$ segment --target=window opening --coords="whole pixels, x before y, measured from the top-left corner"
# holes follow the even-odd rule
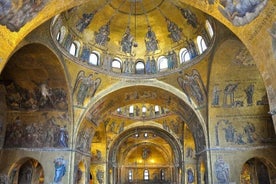
[[[198,36],[197,38],[197,42],[199,50],[199,53],[202,54],[207,48],[206,44],[203,38],[201,37],[203,36]]]
[[[70,48],[69,52],[71,55],[76,56],[77,52],[77,44],[73,42],[73,44],[72,42]]]
[[[180,61],[180,63],[183,63],[189,61],[191,59],[190,56],[190,55],[187,48],[182,48],[179,53]]]
[[[95,66],[100,65],[98,63],[99,59],[98,55],[95,53],[93,52],[90,54],[89,61],[88,63]]]
[[[214,33],[211,25],[209,21],[207,19],[206,21],[206,28],[208,31],[209,36],[212,38],[214,35]]]
[[[168,69],[168,60],[165,56],[161,56],[158,60],[159,64],[159,71],[163,71],[167,69]]]
[[[144,171],[144,180],[147,181],[149,180],[149,171],[150,170],[146,169]]]

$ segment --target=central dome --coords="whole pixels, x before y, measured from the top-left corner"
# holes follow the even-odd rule
[[[203,53],[211,44],[213,34],[211,19],[202,12],[187,5],[171,0],[112,0],[106,1],[94,0],[63,13],[55,19],[52,25],[52,36],[57,39],[59,44],[72,55],[89,62],[89,54],[95,53],[97,58],[103,58],[107,55],[113,59],[117,58],[120,64],[116,65],[119,69],[119,73],[136,73],[131,67],[140,61],[138,68],[146,69],[146,61],[150,60],[154,62],[163,56],[163,60],[168,60],[166,64],[161,65],[156,62],[154,68],[151,72],[143,71],[140,73],[155,74],[167,68],[171,70],[178,67],[184,62],[192,60]],[[71,51],[70,45],[74,44],[78,48]],[[172,66],[169,65],[170,60],[174,60]],[[123,66],[124,61],[126,61],[127,66]],[[102,60],[100,65],[104,65]],[[200,35],[200,41],[197,40]]]

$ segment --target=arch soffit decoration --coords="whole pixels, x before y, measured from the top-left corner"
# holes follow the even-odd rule
[[[41,62],[41,55],[44,54],[45,59],[48,59],[51,55],[51,62],[55,64],[54,68],[57,68],[57,66],[63,71],[64,71],[63,73],[62,77],[60,77],[58,77],[66,82],[62,85],[64,86],[67,93],[67,98],[69,105],[72,101],[72,96],[68,94],[72,94],[71,89],[69,83],[69,79],[68,72],[65,71],[64,70],[64,65],[61,58],[57,55],[55,53],[53,50],[43,43],[42,43],[38,41],[34,42],[31,42],[20,45],[20,47],[17,47],[15,51],[13,52],[11,56],[8,60],[7,63],[9,62],[12,57],[18,54],[21,50],[33,47],[33,49],[28,49],[35,54],[37,53],[38,54],[37,59],[37,63],[39,59],[39,64],[37,65],[43,65],[41,66],[49,69],[48,67],[52,67],[53,64],[49,64],[49,66],[47,66]],[[55,80],[53,76],[49,76],[49,77],[47,80],[52,78],[53,79]],[[22,61],[20,61],[20,64],[22,64]],[[68,112],[72,111],[68,109]],[[58,73],[59,75],[60,76],[61,73]],[[33,55],[32,58],[33,60]],[[47,81],[42,81],[45,82]]]
[[[245,158],[247,159],[245,160],[241,162],[240,161],[241,167],[238,168],[240,169],[239,173],[241,173],[242,169],[242,166],[247,162],[251,160],[256,159],[260,161],[269,169],[275,169],[276,167],[276,165],[267,158],[263,157],[260,157],[260,156],[256,154],[256,156],[253,156],[249,158]]]
[[[149,121],[143,122],[140,121],[133,123],[130,125],[125,127],[124,130],[124,136],[121,135],[121,134],[115,137],[111,143],[111,148],[108,153],[112,153],[112,148],[115,148],[125,141],[125,139],[129,138],[129,137],[133,136],[136,132],[133,133],[133,130],[131,129],[135,129],[138,131],[138,129],[142,129],[143,130],[139,132],[143,132],[152,133],[156,134],[156,130],[155,132],[154,129],[158,130],[162,130],[161,125],[153,121]],[[171,146],[171,144],[175,144],[176,146],[182,147],[182,146],[178,139],[177,140],[177,135],[174,134],[174,132],[169,132],[170,136],[172,137],[174,141],[173,142],[169,142]],[[166,156],[164,158],[168,159],[169,158],[169,154],[167,150],[163,149],[162,146],[158,145],[155,144],[156,147],[160,150],[162,150],[161,153],[162,153]],[[138,143],[131,146],[127,149],[125,150],[130,150],[134,147],[135,147],[140,143]],[[145,127],[152,127],[150,130]],[[165,140],[166,140],[166,137],[160,137]],[[152,143],[150,144],[154,144],[155,143]],[[131,131],[131,133],[128,132]],[[113,155],[116,156],[116,155],[117,154]],[[180,155],[185,155],[183,154],[182,154]]]
[[[168,141],[168,143],[173,150],[176,150],[172,153],[174,153],[174,159],[173,161],[176,166],[181,166],[177,164],[181,164],[183,160],[183,155],[184,155],[181,151],[180,147],[181,147],[180,143],[171,134],[160,128],[159,127],[157,132],[156,129],[158,129],[154,126],[148,126],[146,127],[137,127],[131,128],[127,130],[122,133],[116,138],[114,140],[111,145],[108,153],[108,157],[111,162],[112,165],[116,164],[117,158],[116,156],[121,144],[122,143],[128,138],[131,136],[133,136],[137,133],[137,129],[139,129],[139,131],[155,132],[157,136],[163,138]]]
[[[80,128],[82,123],[89,121],[97,127],[99,123],[104,121],[103,117],[108,116],[110,112],[114,111],[118,108],[125,105],[130,104],[137,102],[138,101],[134,99],[124,102],[121,100],[126,98],[125,94],[133,93],[133,85],[138,92],[136,93],[139,94],[145,92],[145,91],[152,95],[155,91],[161,94],[154,96],[160,98],[153,99],[139,99],[139,102],[144,102],[153,103],[157,105],[161,105],[169,101],[170,101],[169,109],[180,116],[188,126],[192,133],[193,133],[194,137],[199,136],[203,137],[203,139],[198,140],[195,138],[196,141],[198,141],[197,145],[209,145],[206,143],[207,137],[207,130],[205,121],[200,111],[196,109],[194,103],[190,104],[186,96],[183,92],[176,88],[163,82],[157,80],[153,80],[148,83],[143,83],[143,81],[130,83],[128,82],[124,82],[118,83],[112,86],[108,89],[100,92],[94,96],[95,100],[90,103],[85,111],[77,121],[77,130]],[[155,100],[157,99],[162,99],[162,102]],[[200,147],[201,152],[205,147]],[[116,102],[112,100],[112,96],[116,101]],[[197,131],[201,128],[201,132]]]
[[[42,170],[44,170],[42,165],[37,159],[30,157],[24,157],[22,158],[21,158],[12,164],[8,169],[9,169],[8,172],[8,176],[10,176],[14,170],[14,169],[18,170],[22,165],[29,161],[33,164],[35,164],[32,162],[37,162],[39,166],[40,165],[42,168]]]
[[[150,103],[153,102],[157,105],[161,105],[165,103],[165,102],[169,100],[171,104],[167,106],[172,109],[170,110],[174,110],[178,108],[172,108],[174,104],[179,105],[178,103],[182,101],[181,105],[185,105],[184,109],[190,112],[188,113],[194,114],[198,119],[202,126],[205,134],[207,131],[205,121],[203,116],[197,108],[194,101],[189,102],[188,98],[185,93],[178,89],[164,82],[156,80],[149,81],[135,81],[127,82],[125,81],[119,82],[109,87],[108,89],[101,91],[94,96],[94,100],[89,104],[88,104],[86,109],[77,122],[79,127],[84,118],[90,119],[96,126],[99,121],[92,121],[95,120],[100,120],[96,119],[88,118],[100,113],[105,114],[111,113],[109,112],[117,109],[117,108],[137,102],[146,102]],[[155,97],[159,97],[158,100],[150,98],[138,99],[138,100],[131,97],[129,101],[124,103],[122,99],[128,98],[124,95],[130,95],[133,91],[133,86],[135,86],[136,91],[140,92],[134,92],[134,95],[140,93],[144,94],[147,93],[146,95],[151,95]],[[114,105],[111,99],[112,97],[116,98],[118,106],[110,106]],[[165,94],[170,95],[167,99],[166,96],[161,96],[156,95],[156,92]],[[99,110],[102,106],[109,104],[109,106],[104,106],[108,108],[103,108]]]

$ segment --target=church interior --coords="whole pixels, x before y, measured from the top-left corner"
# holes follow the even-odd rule
[[[0,0],[0,172],[0,184],[163,184],[276,184],[276,178],[276,79],[276,0],[270,0],[65,0]]]

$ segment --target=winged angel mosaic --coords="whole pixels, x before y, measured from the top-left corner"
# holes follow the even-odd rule
[[[85,72],[81,70],[78,74],[76,80],[73,91],[73,93],[77,93],[76,94],[77,105],[82,106],[84,105],[84,100],[85,102],[86,98],[90,98],[93,97],[101,82],[101,80],[102,79],[98,78],[94,80],[93,78],[93,74],[91,74],[87,76],[85,76]]]
[[[202,106],[205,104],[206,100],[206,91],[200,75],[198,71],[197,70],[193,70],[191,74],[185,74],[182,78],[182,76],[177,79],[179,85],[187,96],[190,103],[193,101],[191,100],[195,101],[198,106]]]
[[[233,25],[237,26],[241,26],[249,23],[257,17],[263,9],[267,3],[267,0],[220,0],[220,5],[218,8],[221,13],[230,21],[231,21]]]

